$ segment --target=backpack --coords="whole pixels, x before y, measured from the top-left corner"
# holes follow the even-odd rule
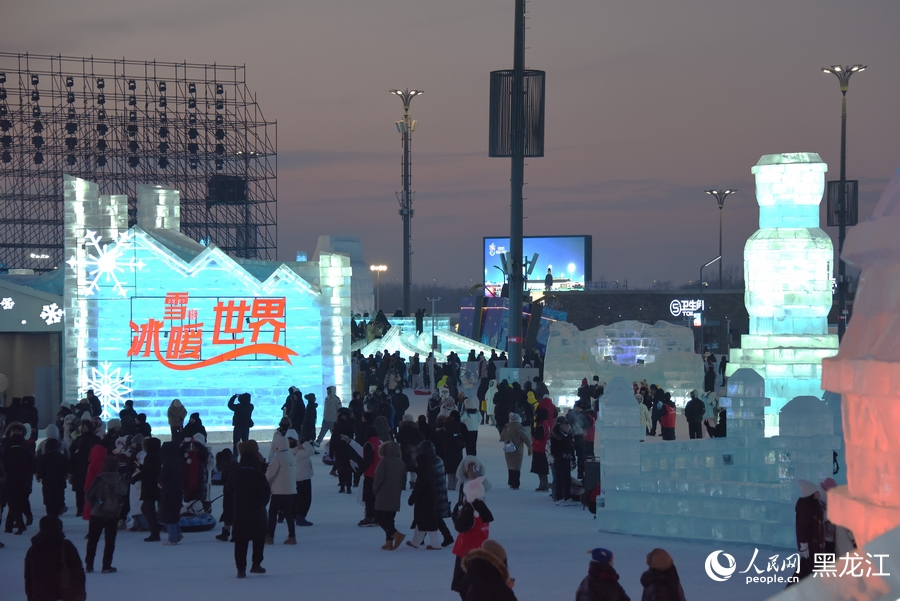
[[[118,518],[120,513],[121,505],[121,500],[114,484],[110,483],[105,479],[98,478],[97,503],[96,508],[92,509],[92,513],[96,511],[105,518]]]

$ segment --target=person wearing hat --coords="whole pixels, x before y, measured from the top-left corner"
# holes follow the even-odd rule
[[[796,518],[795,528],[797,544],[800,557],[800,564],[797,576],[801,580],[813,572],[813,562],[815,555],[825,553],[825,519],[823,507],[819,501],[820,496],[819,487],[815,483],[799,478],[800,496],[795,506]]]
[[[74,544],[65,538],[62,523],[56,515],[47,515],[39,520],[39,533],[31,539],[31,546],[25,554],[25,586],[26,598],[30,601],[50,599],[86,599],[85,575],[80,556]],[[69,573],[67,590],[61,588],[62,581],[61,576],[64,569]]]
[[[570,426],[567,420],[563,418],[557,420],[551,430],[550,441],[550,451],[553,458],[553,498],[558,506],[567,506],[572,504],[569,499],[571,486],[571,469],[574,456],[573,438]]]
[[[231,397],[228,402],[228,408],[234,413],[232,422],[233,428],[233,455],[238,456],[238,443],[249,440],[249,432],[253,425],[252,415],[254,408],[251,402],[251,395],[245,392],[240,395],[236,394]]]
[[[137,432],[136,426],[137,414],[133,407],[133,399],[129,399],[125,401],[125,406],[119,413],[119,419],[121,423],[121,430],[122,434],[132,436]]]
[[[706,412],[706,407],[704,402],[699,398],[697,390],[695,389],[690,392],[690,399],[685,406],[683,413],[687,422],[690,439],[702,439],[702,422]]]
[[[531,437],[522,424],[522,418],[518,413],[510,412],[509,421],[504,427],[499,439],[504,443],[504,455],[508,470],[508,486],[513,490],[519,490],[522,464],[524,454],[527,448],[528,455],[532,456],[532,444]]]
[[[489,539],[483,542],[480,548],[470,550],[461,560],[461,568],[465,573],[459,584],[460,594],[463,601],[513,601],[517,599],[512,589],[515,581],[510,576],[507,564],[507,553],[501,544],[495,540]]]
[[[296,488],[296,463],[294,455],[290,450],[288,440],[283,434],[273,439],[272,446],[272,453],[266,473],[266,478],[270,487],[271,495],[271,501],[269,505],[266,544],[274,544],[274,534],[277,520],[279,513],[283,513],[288,530],[288,537],[283,543],[287,545],[296,545],[294,512]]]
[[[672,557],[664,549],[656,548],[647,554],[646,561],[649,569],[641,575],[640,581],[643,588],[642,601],[685,601],[684,593]]]
[[[303,397],[307,400],[303,423],[300,427],[299,434],[302,439],[311,441],[315,439],[316,435],[317,410],[318,404],[316,401],[316,395],[312,393],[308,393]]]
[[[612,552],[603,548],[596,548],[590,551],[591,558],[587,575],[581,582],[576,592],[576,601],[631,601],[618,581],[619,577],[614,568],[614,557]]]

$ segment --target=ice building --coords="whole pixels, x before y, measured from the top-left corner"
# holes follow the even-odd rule
[[[64,400],[74,402],[92,388],[104,405],[104,418],[115,415],[127,398],[133,398],[136,411],[145,413],[155,430],[167,431],[166,411],[173,398],[180,399],[189,412],[199,411],[208,430],[231,428],[232,412],[225,406],[231,394],[250,392],[256,409],[253,415],[257,428],[276,425],[290,385],[324,397],[325,386],[336,385],[339,396],[350,396],[350,260],[345,256],[322,252],[315,262],[277,262],[231,258],[215,246],[202,246],[180,232],[180,192],[151,185],[138,186],[137,226],[127,228],[127,196],[99,196],[97,184],[67,175],[64,181],[65,203],[65,252],[63,376]]]
[[[702,385],[702,360],[694,352],[693,332],[688,328],[660,321],[652,325],[637,321],[625,321],[581,331],[568,322],[551,322],[544,367],[544,380],[557,403],[569,407],[577,400],[576,392],[583,378],[591,379],[594,374],[608,383],[616,376],[624,377],[629,383],[644,380],[658,384],[671,393],[677,404],[683,405],[690,391]]]
[[[312,260],[316,262],[322,253],[335,254],[344,254],[349,256],[352,271],[351,284],[351,313],[361,315],[366,312],[375,315],[375,303],[374,286],[370,269],[364,260],[362,245],[358,237],[346,236],[328,236],[324,235],[319,237]]]
[[[764,438],[764,412],[770,401],[764,396],[765,382],[754,370],[740,369],[728,379],[727,395],[719,400],[727,415],[728,433],[726,438],[665,442],[657,444],[639,444],[644,435],[630,382],[619,377],[610,381],[601,402],[604,410],[598,423],[601,448],[601,484],[606,505],[596,511],[600,531],[639,535],[763,544],[794,547],[794,504],[800,493],[795,481],[800,478],[818,482],[832,474],[832,450],[839,442],[832,432],[832,412],[819,399],[796,398],[782,408],[782,435]]]
[[[731,349],[728,373],[744,368],[752,368],[764,377],[770,405],[766,410],[766,436],[778,435],[778,413],[789,400],[797,396],[821,396],[821,360],[837,353],[838,337],[828,333],[827,317],[832,305],[833,246],[830,238],[819,226],[819,206],[824,190],[826,165],[816,153],[789,153],[763,156],[751,170],[755,177],[757,201],[760,207],[759,228],[747,241],[744,252],[745,302],[750,318],[749,334],[741,336],[741,348]]]
[[[847,484],[828,491],[828,511],[831,521],[851,529],[860,547],[859,553],[888,576],[866,575],[862,577],[809,578],[773,598],[781,601],[823,600],[892,601],[900,598],[900,466],[897,457],[900,440],[895,432],[900,415],[900,259],[900,173],[898,169],[877,204],[872,218],[853,227],[846,238],[842,256],[845,261],[862,269],[853,314],[837,356],[822,360],[823,387],[841,396],[846,452]],[[880,556],[883,566],[875,563]]]
[[[425,318],[424,331],[420,334],[416,333],[416,321],[414,317],[388,317],[391,327],[383,337],[368,343],[361,341],[353,344],[354,351],[359,348],[365,356],[379,352],[393,353],[398,351],[405,359],[417,352],[423,361],[431,350],[431,317]],[[439,348],[435,352],[435,357],[439,363],[445,362],[448,354],[454,352],[464,359],[473,348],[476,353],[483,352],[488,358],[492,350],[499,355],[502,350],[475,341],[459,334],[452,330],[449,316],[435,316],[434,329]]]

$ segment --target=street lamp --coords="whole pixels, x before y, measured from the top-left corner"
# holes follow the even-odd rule
[[[411,275],[411,219],[414,213],[412,209],[413,195],[411,191],[411,162],[410,151],[411,133],[415,130],[416,120],[411,120],[408,113],[411,101],[415,96],[423,94],[423,90],[399,90],[393,89],[389,91],[402,99],[404,110],[403,120],[396,122],[397,131],[401,133],[403,146],[402,175],[403,192],[396,194],[400,205],[399,213],[403,221],[403,309],[405,316],[410,314]]]
[[[822,69],[823,72],[833,74],[838,78],[842,95],[840,164],[840,184],[838,197],[839,240],[838,247],[838,303],[839,307],[838,330],[839,341],[843,337],[846,327],[846,291],[845,264],[841,255],[846,231],[847,212],[846,191],[846,95],[848,90],[850,77],[854,73],[864,71],[868,66],[856,64],[851,66],[834,65]]]
[[[435,333],[435,303],[441,300],[441,297],[426,297],[426,301],[431,303],[432,307],[431,316],[432,336],[431,351],[434,352],[437,347],[437,343]]]
[[[723,238],[722,231],[722,208],[723,210],[725,200],[728,196],[737,192],[738,191],[733,189],[719,190],[713,189],[711,190],[705,190],[706,193],[715,197],[719,208],[719,257],[721,257],[723,253],[722,242]],[[719,289],[723,289],[723,277],[722,262],[719,263]]]
[[[701,266],[700,271],[700,293],[701,309],[700,332],[700,353],[703,354],[704,350],[704,318],[702,314],[705,310],[705,305],[703,302],[703,293],[705,284],[703,280],[703,270],[717,261],[721,261],[721,253],[719,256]]]
[[[370,271],[377,273],[377,291],[376,312],[381,309],[380,304],[380,277],[381,273],[387,271],[387,265],[370,265]]]

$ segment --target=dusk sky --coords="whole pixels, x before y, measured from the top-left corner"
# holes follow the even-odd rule
[[[740,264],[744,242],[757,227],[758,212],[750,169],[764,153],[817,151],[830,166],[826,179],[839,178],[840,96],[837,78],[820,71],[831,64],[866,63],[870,69],[851,78],[848,100],[848,178],[861,180],[860,218],[866,218],[900,162],[900,2],[896,0],[610,0],[535,0],[529,2],[526,65],[547,72],[546,156],[526,162],[525,235],[593,234],[593,279],[628,279],[631,286],[647,286],[655,279],[684,283],[718,252],[718,210],[706,187],[734,187],[740,192],[726,201],[724,265]],[[413,137],[413,251],[413,281],[458,284],[481,281],[483,237],[509,234],[509,160],[487,158],[489,71],[512,67],[513,0],[254,0],[158,0],[154,2],[4,0],[2,51],[203,63],[246,64],[248,82],[267,119],[278,122],[278,258],[291,259],[297,250],[313,251],[319,234],[354,235],[362,240],[366,262],[388,264],[384,282],[402,278],[402,227],[394,192],[400,190],[401,139],[393,123],[402,116],[401,101],[387,92],[391,88],[423,88],[409,112],[419,122]]]

